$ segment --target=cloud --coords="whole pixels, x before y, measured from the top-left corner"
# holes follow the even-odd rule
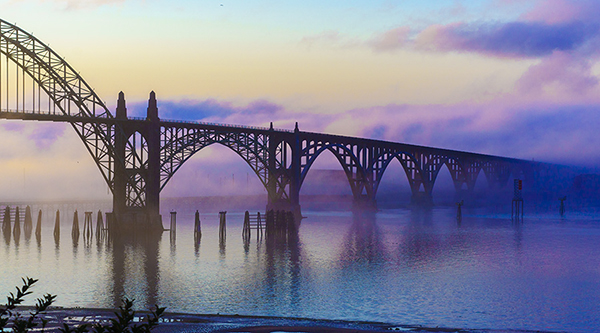
[[[597,16],[600,7],[597,1],[591,1],[581,0],[577,1],[559,0],[548,0],[540,1],[538,0],[530,11],[524,14],[521,18],[526,21],[537,22],[544,22],[550,24],[556,24],[572,22],[578,20],[583,20],[587,21]]]
[[[415,39],[415,45],[418,49],[436,51],[444,51],[472,52],[501,57],[508,57],[523,58],[548,56],[555,51],[572,51],[577,49],[593,38],[598,36],[599,28],[597,24],[578,22],[551,24],[540,22],[509,22],[500,24],[472,24],[458,23],[446,25],[437,25],[431,26],[422,31]]]
[[[367,44],[375,50],[380,51],[390,51],[402,48],[409,42],[409,35],[411,31],[410,27],[406,26],[402,26],[384,32],[373,37],[371,40],[367,41]]]
[[[555,86],[555,90],[563,94],[580,96],[584,95],[597,85],[599,81],[597,77],[592,74],[592,65],[589,59],[579,57],[575,55],[564,52],[554,52],[552,55],[544,59],[539,63],[530,67],[517,82],[517,91],[528,94],[532,93],[537,94],[542,93],[545,88]]]
[[[600,145],[600,138],[597,134],[597,128],[600,128],[599,105],[563,105],[551,107],[544,105],[499,105],[501,101],[496,100],[485,104],[428,105],[424,106],[402,105],[394,105],[352,110],[348,118],[363,126],[353,135],[384,140],[510,157],[576,165],[593,166],[600,164],[600,151],[594,148]]]
[[[600,102],[579,103],[569,102],[555,104],[542,101],[530,101],[520,100],[513,95],[504,95],[485,102],[464,102],[448,105],[424,105],[394,104],[355,109],[328,115],[315,115],[296,112],[265,100],[254,101],[244,106],[232,106],[231,102],[203,101],[196,102],[186,101],[163,101],[163,108],[180,112],[184,119],[192,119],[229,124],[267,127],[272,120],[277,128],[292,129],[294,122],[299,121],[301,130],[368,138],[503,156],[552,162],[590,166],[600,165],[600,151],[594,148],[600,145],[600,137],[596,134],[600,125]],[[569,74],[559,73],[552,74],[558,80],[567,80]],[[194,104],[199,110],[211,104],[210,112],[194,111]],[[556,66],[561,61],[570,61],[557,56],[554,60]],[[534,82],[549,80],[548,78],[535,78]],[[204,114],[203,120],[192,115]],[[579,83],[586,87],[593,83]]]
[[[600,13],[600,3],[593,1],[544,0],[536,2],[532,9],[522,15],[516,20],[503,22],[499,21],[483,21],[455,22],[447,24],[434,24],[414,32],[414,36],[410,35],[411,28],[404,26],[395,27],[377,34],[365,43],[368,47],[377,52],[407,49],[436,52],[465,52],[482,54],[488,56],[511,58],[541,58],[552,54],[557,51],[567,52],[584,50],[592,45],[591,51],[595,54],[599,48],[597,46],[600,29],[597,18]]]
[[[200,100],[170,100],[162,99],[158,101],[159,117],[164,120],[174,120],[193,121],[261,127],[269,127],[272,121],[275,128],[293,129],[296,122],[300,122],[305,128],[318,131],[323,129],[318,120],[310,114],[300,113],[289,110],[280,105],[264,99],[253,100],[244,105],[236,105],[233,101],[212,99]],[[147,102],[135,102],[128,104],[128,115],[136,117],[146,117]],[[329,119],[329,116],[323,116],[323,119]]]
[[[63,135],[65,130],[64,124],[55,123],[51,122],[42,124],[38,123],[18,121],[12,121],[10,122],[6,122],[0,125],[4,131],[15,132],[20,134],[24,134],[29,141],[34,143],[36,148],[40,151],[46,150],[56,143]]]
[[[112,5],[123,4],[128,0],[49,0],[58,4],[66,9],[71,10],[89,8],[93,8],[108,5]]]

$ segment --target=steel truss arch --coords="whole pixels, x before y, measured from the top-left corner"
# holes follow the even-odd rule
[[[266,134],[250,132],[222,132],[214,130],[200,129],[192,129],[168,127],[163,129],[161,136],[161,144],[160,191],[164,188],[168,182],[179,168],[196,153],[202,149],[217,143],[229,148],[237,154],[248,164],[258,177],[263,185],[267,187],[269,175],[267,164],[268,158],[268,137]]]
[[[115,133],[122,133],[122,129],[115,125],[112,115],[104,103],[87,83],[83,79],[67,62],[48,46],[29,33],[10,23],[0,19],[0,54],[3,54],[14,63],[36,83],[48,96],[53,101],[54,110],[48,110],[48,115],[56,115],[56,107],[59,113],[72,119],[71,124],[98,167],[110,189],[114,194],[114,163],[124,164],[124,161],[116,156],[113,145]],[[26,111],[23,107],[22,113],[35,113],[35,109]]]

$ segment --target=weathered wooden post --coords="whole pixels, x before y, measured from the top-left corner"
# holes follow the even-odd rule
[[[31,209],[29,205],[26,206],[24,225],[24,228],[25,238],[28,239],[31,237],[32,229],[33,229],[32,222]]]
[[[560,206],[559,211],[561,217],[564,217],[565,212],[565,208],[564,201],[565,201],[567,197],[565,196],[561,198],[559,198],[560,202]]]
[[[171,246],[174,246],[176,243],[176,215],[177,213],[173,211],[171,211],[170,214],[170,238]]]
[[[98,239],[102,238],[102,237],[104,233],[104,225],[103,220],[102,213],[99,209],[97,216],[96,231],[96,238]]]
[[[55,242],[57,245],[60,239],[60,212],[61,211],[57,210],[53,234],[54,236]]]
[[[263,236],[263,225],[260,212],[258,212],[257,215],[257,240],[261,237]]]
[[[226,236],[226,211],[222,211],[220,212],[219,213],[220,222],[219,227],[219,239],[223,241],[225,240]]]
[[[72,237],[74,241],[78,240],[80,233],[79,225],[78,220],[78,214],[77,210],[75,210],[73,219],[72,232]]]
[[[15,220],[14,224],[13,235],[16,242],[20,237],[20,230],[21,232],[20,225],[20,219],[19,208],[17,205],[15,212]]]
[[[84,229],[83,227],[84,238],[89,239],[93,236],[92,223],[92,216],[93,212],[89,211],[88,212],[84,212]]]
[[[457,207],[457,216],[456,218],[458,223],[460,223],[462,220],[462,205],[464,204],[464,200],[460,200],[462,201],[456,203]]]
[[[244,241],[248,241],[250,238],[250,216],[249,211],[245,211],[243,227],[242,233],[242,237]]]
[[[10,211],[10,207],[8,206],[6,206],[4,214],[3,223],[3,231],[5,235],[10,235],[11,231],[11,224]]]
[[[172,211],[171,213],[170,211],[170,231],[173,232],[176,230],[176,216],[177,212]]]
[[[200,238],[202,237],[201,226],[200,215],[198,210],[196,210],[195,215],[194,234],[194,238],[196,243],[199,242]]]
[[[41,228],[42,214],[42,210],[40,209],[38,213],[38,216],[36,225],[36,229],[35,234],[37,238],[41,237]]]

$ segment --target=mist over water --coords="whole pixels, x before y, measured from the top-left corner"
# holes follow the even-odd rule
[[[52,235],[55,211],[51,208],[45,210],[40,242],[33,235],[27,240],[22,232],[18,242],[13,235],[0,238],[0,255],[3,259],[0,287],[5,293],[12,290],[22,275],[40,279],[36,292],[58,294],[57,305],[71,307],[115,307],[123,296],[137,299],[139,308],[146,308],[156,303],[176,312],[237,314],[379,321],[395,324],[414,324],[430,326],[581,332],[600,331],[600,247],[600,214],[567,212],[566,218],[559,218],[558,210],[527,214],[522,224],[511,223],[509,210],[500,213],[465,208],[460,224],[456,219],[456,208],[435,208],[431,210],[383,209],[376,213],[359,213],[305,210],[297,241],[257,239],[255,231],[247,245],[242,239],[243,210],[228,209],[226,241],[220,243],[218,235],[218,211],[201,210],[202,239],[195,244],[193,235],[194,213],[199,205],[189,200],[163,200],[163,219],[165,227],[169,226],[169,211],[177,211],[177,226],[175,235],[167,232],[156,238],[98,240],[94,237],[88,242],[81,236],[76,243],[71,237],[73,211],[61,211],[61,235],[58,243]],[[84,215],[80,209],[80,224]]]

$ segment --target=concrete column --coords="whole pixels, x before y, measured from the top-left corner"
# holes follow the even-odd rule
[[[148,102],[147,117],[148,124],[146,128],[145,135],[148,147],[148,168],[146,178],[146,210],[153,224],[158,221],[160,212],[159,206],[160,202],[160,127],[160,120],[158,116],[158,110],[156,97],[154,92],[152,91]]]
[[[117,216],[125,212],[126,206],[126,187],[127,179],[124,162],[125,158],[125,149],[127,138],[123,130],[124,125],[127,119],[127,113],[125,97],[123,92],[120,92],[118,96],[116,115],[117,122],[112,129],[114,136],[114,147],[115,151],[114,172],[113,207],[113,211]]]

